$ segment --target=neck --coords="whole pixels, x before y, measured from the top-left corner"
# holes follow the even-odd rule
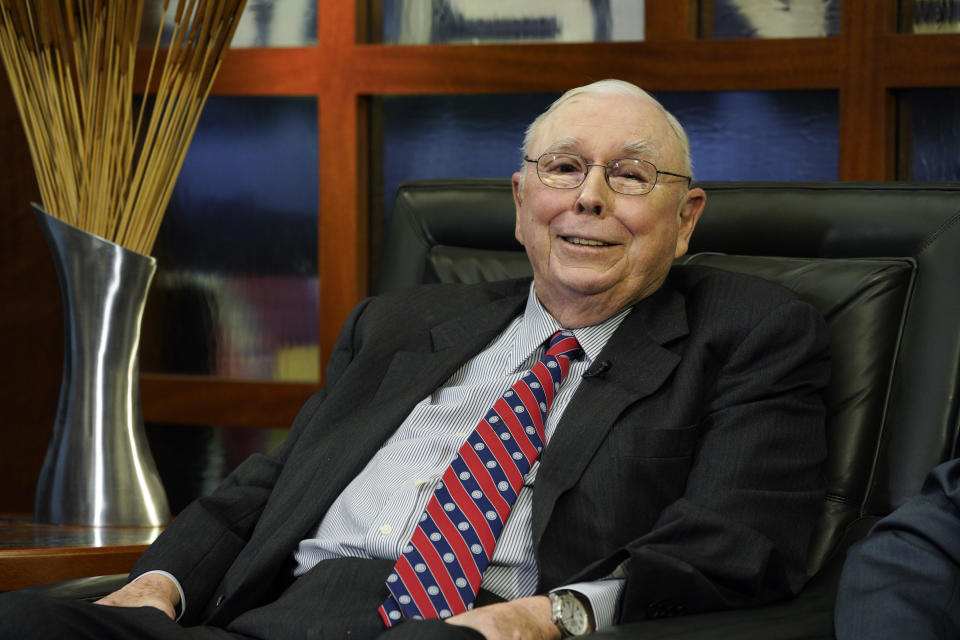
[[[538,288],[535,281],[534,289],[538,300],[545,310],[565,329],[575,329],[602,323],[627,308],[633,306],[659,289],[663,281],[662,279],[654,285],[636,293],[632,296],[619,296],[609,290],[595,294],[584,294],[568,295],[546,287]]]
[[[607,320],[635,302],[617,304],[610,301],[586,300],[573,302],[565,301],[561,304],[557,304],[537,293],[538,300],[547,312],[565,329],[575,329],[599,324]]]

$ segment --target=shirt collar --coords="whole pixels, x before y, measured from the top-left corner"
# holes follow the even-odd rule
[[[520,321],[520,325],[511,356],[511,365],[517,370],[527,361],[531,354],[543,348],[547,340],[557,331],[564,329],[542,305],[537,298],[534,284],[531,282],[525,309]],[[584,360],[589,365],[599,355],[606,343],[632,309],[628,307],[601,323],[571,330],[585,352]]]

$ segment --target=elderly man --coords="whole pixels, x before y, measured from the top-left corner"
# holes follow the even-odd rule
[[[692,186],[688,142],[681,125],[650,96],[628,82],[606,81],[568,91],[529,127],[522,170],[513,176],[517,237],[530,256],[534,279],[466,286],[436,285],[363,301],[352,313],[330,358],[325,387],[307,403],[279,451],[247,460],[214,493],[186,509],[138,562],[128,585],[95,605],[45,601],[21,594],[0,599],[8,637],[283,638],[405,637],[468,638],[555,638],[645,618],[762,603],[796,594],[805,580],[805,554],[822,493],[820,466],[824,456],[822,391],[829,373],[823,324],[814,310],[787,291],[759,280],[704,268],[670,266],[686,249],[707,197]]]

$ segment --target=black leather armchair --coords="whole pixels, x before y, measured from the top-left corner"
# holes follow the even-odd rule
[[[957,454],[960,403],[960,185],[881,183],[719,183],[699,185],[708,191],[707,207],[693,238],[690,255],[680,259],[751,273],[785,284],[813,303],[825,315],[832,338],[833,377],[828,393],[828,459],[825,466],[827,492],[808,563],[811,582],[798,598],[766,607],[645,621],[594,635],[598,638],[832,638],[835,589],[847,546],[864,535],[874,522],[917,492],[928,469]],[[529,275],[531,267],[513,237],[514,211],[509,180],[468,179],[409,182],[399,187],[375,289],[380,292],[427,282],[471,282]]]

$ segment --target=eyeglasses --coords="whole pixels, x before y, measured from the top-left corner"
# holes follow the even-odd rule
[[[524,157],[525,162],[536,163],[538,179],[546,186],[559,189],[571,189],[583,185],[590,167],[595,166],[603,166],[605,179],[611,190],[624,195],[646,195],[654,189],[661,174],[685,179],[689,185],[692,180],[690,176],[658,170],[652,162],[634,158],[624,158],[614,159],[605,164],[589,163],[580,155],[568,153],[546,153],[535,159]]]

